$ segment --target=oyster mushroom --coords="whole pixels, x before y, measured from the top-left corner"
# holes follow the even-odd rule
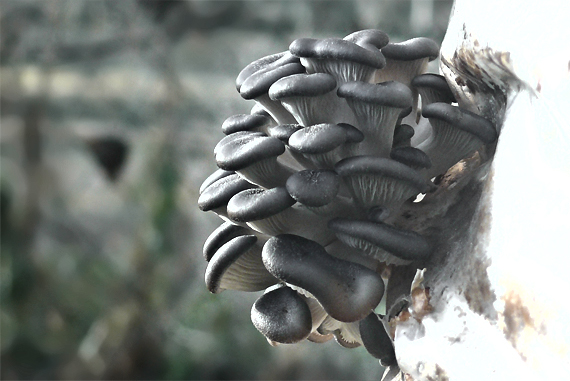
[[[227,208],[226,210],[227,204],[232,197],[241,191],[258,187],[244,179],[237,174],[231,174],[213,182],[203,190],[198,199],[198,206],[203,211],[212,211],[222,218],[228,221]]]
[[[251,131],[267,133],[267,129],[274,122],[271,118],[264,115],[256,114],[239,114],[231,116],[224,121],[221,128],[223,133],[227,135],[240,131]]]
[[[391,366],[396,364],[396,357],[392,341],[388,335],[384,326],[378,315],[372,311],[368,316],[359,322],[359,326],[360,336],[363,344],[366,349],[371,355],[380,360],[382,365],[386,367]]]

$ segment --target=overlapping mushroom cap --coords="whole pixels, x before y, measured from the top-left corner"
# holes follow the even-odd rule
[[[340,345],[350,348],[362,345],[386,365],[394,365],[396,360],[391,338],[375,311],[385,292],[384,276],[389,287],[409,289],[396,283],[403,280],[388,278],[393,266],[422,266],[436,250],[435,230],[417,222],[438,183],[432,179],[496,140],[497,134],[493,125],[482,117],[456,106],[454,97],[442,75],[424,73],[427,63],[437,57],[439,48],[435,42],[425,37],[391,44],[386,34],[378,30],[363,30],[341,38],[320,39],[303,38],[293,41],[288,51],[261,58],[244,68],[235,82],[241,97],[255,100],[256,105],[249,114],[234,115],[223,121],[222,130],[226,135],[214,149],[218,170],[205,180],[200,190],[199,206],[203,210],[213,210],[227,221],[210,236],[203,247],[207,263],[206,282],[209,290],[216,293],[226,289],[256,291],[269,287],[253,306],[251,316],[253,324],[272,343],[292,343],[307,339],[316,342],[324,342],[334,337]],[[413,202],[419,194],[428,201]]]

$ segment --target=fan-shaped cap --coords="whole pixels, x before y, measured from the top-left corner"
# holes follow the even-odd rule
[[[322,95],[328,93],[336,88],[336,81],[332,75],[324,73],[316,73],[312,74],[294,74],[280,79],[274,83],[272,85],[269,89],[269,97],[273,100],[280,100],[284,98],[295,97],[312,97]]]
[[[497,136],[496,130],[491,122],[484,118],[470,111],[442,102],[437,102],[424,107],[422,111],[422,115],[427,118],[435,118],[446,122],[479,138],[483,143],[487,144],[496,140]]]
[[[239,93],[244,81],[252,75],[262,70],[266,70],[292,63],[299,63],[299,58],[292,55],[287,51],[266,56],[254,61],[247,65],[238,75],[236,79],[236,87]]]
[[[292,42],[289,47],[289,51],[294,55],[298,57],[324,59],[332,59],[336,60],[349,61],[369,66],[375,68],[381,68],[385,65],[385,61],[379,49],[371,50],[361,46],[347,39],[327,38],[322,40],[310,38],[301,38]]]
[[[266,271],[260,257],[261,246],[257,244],[258,238],[254,235],[244,235],[233,238],[219,248],[208,263],[205,274],[205,282],[210,292],[215,293],[219,293],[225,289],[229,289],[243,291],[259,291],[277,283],[277,280]]]
[[[220,179],[235,173],[234,171],[227,171],[222,169],[218,169],[215,171],[204,180],[199,189],[199,194],[200,194],[210,185]]]
[[[328,225],[330,229],[334,231],[339,239],[350,246],[357,245],[362,246],[362,243],[355,242],[354,239],[361,240],[376,246],[385,250],[397,257],[409,261],[426,259],[432,252],[432,247],[426,239],[417,233],[412,231],[399,229],[381,222],[374,222],[336,218],[329,221]]]
[[[411,107],[413,98],[411,90],[407,86],[395,81],[388,81],[377,84],[373,84],[361,82],[348,82],[339,86],[337,93],[339,97],[351,99],[363,102],[397,108],[406,108]]]
[[[304,73],[306,69],[299,63],[290,63],[285,65],[261,70],[253,74],[245,80],[241,86],[240,91],[241,96],[245,99],[254,99],[262,95],[267,93],[271,86],[277,81],[282,78],[297,74]]]
[[[319,154],[331,151],[346,142],[347,138],[347,129],[335,124],[324,123],[306,127],[293,133],[289,139],[288,144],[292,150],[308,154]]]
[[[312,330],[312,323],[311,312],[307,304],[301,296],[295,291],[287,286],[283,286],[268,292],[261,296],[254,304],[251,310],[251,319],[254,325],[268,340],[279,343],[295,343],[305,339],[309,336]]]
[[[427,58],[431,61],[437,58],[439,54],[439,45],[431,39],[424,37],[418,37],[398,43],[390,43],[381,49],[382,52],[386,58],[402,61],[409,61],[423,58]]]
[[[366,48],[370,48],[372,46],[379,49],[387,45],[389,41],[389,36],[384,32],[380,30],[374,29],[365,29],[350,34],[343,38],[345,41],[350,41]]]
[[[328,170],[303,170],[292,175],[287,181],[286,188],[292,198],[304,205],[312,207],[318,207],[326,205],[333,201],[337,194],[339,189],[340,183],[338,176],[334,171]]]
[[[371,355],[380,360],[383,366],[391,366],[396,364],[396,357],[393,344],[377,314],[372,311],[368,316],[359,322],[360,335],[364,346]]]
[[[218,208],[227,204],[230,199],[235,195],[240,192],[247,189],[255,188],[257,187],[236,174],[232,174],[219,179],[214,182],[204,189],[204,190],[200,195],[198,199],[198,206],[203,211],[207,211]]]
[[[223,123],[221,128],[223,133],[227,135],[240,131],[260,131],[260,130],[268,127],[272,123],[272,119],[268,116],[256,114],[239,114],[228,117]]]
[[[415,132],[414,128],[409,125],[405,124],[401,124],[396,126],[394,130],[393,147],[404,146],[409,146],[412,137],[414,136]]]
[[[447,82],[443,76],[438,74],[427,73],[425,74],[419,75],[412,79],[411,85],[419,91],[422,96],[422,102],[424,106],[430,103],[440,102],[451,103],[456,102],[455,98]],[[431,93],[428,97],[428,92]]]
[[[220,142],[216,148],[215,154],[217,165],[223,169],[236,171],[251,165],[256,162],[283,154],[285,150],[285,144],[276,138],[253,134],[241,134],[235,133],[224,138],[224,143]]]
[[[238,193],[230,199],[227,206],[228,216],[231,220],[238,222],[246,222],[260,220],[278,213],[292,206],[295,202],[284,187],[278,187],[270,189],[253,189]]]
[[[391,159],[395,160],[408,166],[414,169],[419,169],[430,168],[432,164],[427,154],[419,149],[412,147],[399,147],[392,149],[390,155]]]
[[[212,232],[206,240],[203,247],[203,254],[206,261],[209,261],[219,248],[232,239],[239,236],[246,235],[251,235],[252,231],[245,227],[233,224],[229,222],[225,222]]]
[[[334,318],[340,321],[347,322],[357,321],[368,315],[369,312],[377,306],[381,299],[384,291],[384,285],[380,276],[375,272],[361,265],[338,259],[328,254],[324,248],[314,241],[290,234],[285,234],[270,238],[264,246],[262,253],[263,262],[270,273],[279,279],[292,285],[305,290],[314,296],[328,313]]]
[[[303,128],[303,126],[296,124],[282,124],[274,126],[268,128],[268,132],[269,136],[277,138],[285,143],[287,143],[291,135],[297,131]]]

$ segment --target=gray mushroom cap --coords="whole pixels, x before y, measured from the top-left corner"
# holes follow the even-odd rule
[[[198,199],[198,206],[203,211],[209,211],[226,205],[233,196],[242,191],[247,189],[256,188],[255,185],[242,178],[237,174],[232,174],[219,179],[214,182],[204,189],[204,190],[200,195]]]
[[[294,74],[280,79],[274,83],[272,85],[269,90],[269,95],[272,100],[282,100],[283,98],[298,97],[313,97],[325,94],[335,89],[336,87],[336,80],[330,74],[322,73],[317,73],[313,74]]]
[[[297,131],[303,128],[303,126],[296,124],[279,124],[281,125],[272,126],[268,128],[268,134],[269,136],[277,138],[286,144],[288,141],[290,136]]]
[[[217,164],[221,169],[237,171],[262,160],[279,156],[285,152],[285,145],[277,138],[254,134],[246,134],[242,135],[232,134],[223,139],[225,141],[217,146],[215,155]]]
[[[242,84],[252,75],[262,70],[268,70],[282,66],[292,63],[299,63],[299,58],[292,55],[287,51],[266,56],[254,61],[246,66],[238,75],[236,79],[236,87],[239,93],[240,92]]]
[[[404,146],[410,146],[411,140],[415,133],[414,128],[407,124],[400,124],[395,127],[394,134],[393,143],[393,147]]]
[[[439,54],[439,45],[434,41],[425,37],[419,37],[396,43],[391,43],[382,48],[381,50],[385,57],[391,59],[401,61],[410,61],[423,58],[427,58],[431,61],[437,58]]]
[[[235,173],[234,171],[227,171],[222,169],[218,169],[215,171],[204,180],[199,189],[199,194],[200,194],[210,185],[220,179]]]
[[[303,170],[292,175],[286,182],[286,188],[293,199],[304,205],[312,207],[318,207],[326,205],[334,200],[338,192],[340,184],[339,177],[334,171],[328,170]]]
[[[279,66],[270,70],[265,69],[255,73],[246,79],[241,86],[240,91],[241,96],[245,99],[254,99],[268,92],[271,86],[280,79],[293,75],[306,72],[304,68],[300,63],[291,63],[283,66]]]
[[[219,248],[232,239],[239,236],[246,235],[251,235],[252,231],[245,227],[233,224],[229,222],[225,222],[212,232],[206,240],[203,247],[203,254],[206,261],[210,261],[210,260]]]
[[[271,189],[252,189],[241,192],[232,197],[227,206],[228,216],[232,221],[241,222],[246,222],[260,220],[276,214],[292,206],[295,202],[284,187],[278,187]]]
[[[440,102],[450,103],[456,102],[455,98],[447,82],[443,76],[437,74],[428,73],[419,75],[412,79],[411,85],[419,91],[422,98],[422,105],[424,106],[431,103]]]
[[[223,133],[227,135],[240,131],[262,131],[266,129],[270,126],[272,122],[271,118],[263,115],[255,114],[239,114],[231,116],[224,121],[221,128]]]
[[[412,147],[398,147],[391,150],[390,158],[404,164],[414,169],[423,169],[430,168],[432,164],[427,154],[419,149]]]
[[[350,322],[357,321],[363,318],[379,304],[384,291],[384,284],[381,277],[375,272],[361,265],[338,259],[328,254],[324,248],[314,241],[290,234],[285,234],[270,238],[264,246],[262,253],[263,262],[270,273],[281,280],[308,292],[316,298],[330,316],[342,322]]]
[[[289,51],[294,55],[298,57],[324,59],[332,59],[336,60],[349,61],[369,66],[375,68],[381,68],[385,65],[385,61],[379,49],[371,50],[363,47],[349,40],[334,38],[319,39],[307,38],[301,38],[292,42],[289,47]]]
[[[219,248],[208,263],[205,274],[205,280],[208,290],[213,293],[218,293],[226,289],[251,292],[262,290],[278,282],[266,271],[260,257],[261,246],[257,244],[258,238],[254,235],[243,235],[232,239]]]
[[[335,124],[324,123],[306,127],[293,133],[289,139],[288,144],[291,149],[302,153],[313,154],[319,154],[328,152],[342,145],[347,139],[347,134],[344,128]]]
[[[371,355],[380,360],[383,366],[391,366],[396,364],[396,357],[393,344],[385,329],[383,324],[376,313],[372,312],[359,322],[360,335],[364,346]]]
[[[343,38],[344,40],[353,42],[361,46],[368,48],[371,46],[380,49],[388,44],[389,40],[389,36],[384,32],[380,30],[374,29],[365,29],[350,34]]]
[[[383,83],[373,84],[358,82],[350,82],[342,84],[337,91],[339,97],[345,98],[362,102],[390,107],[404,109],[412,106],[412,93],[408,87],[396,81],[381,82]]]
[[[363,247],[365,243],[374,245],[401,259],[408,261],[423,260],[427,258],[432,252],[433,248],[426,239],[419,234],[412,231],[399,229],[381,222],[377,222],[354,220],[340,218],[336,218],[329,221],[328,225],[330,229],[337,233],[337,237],[351,247],[355,245],[359,247]]]
[[[254,304],[251,310],[251,319],[255,327],[269,340],[274,342],[287,344],[301,341],[307,338],[310,334],[312,330],[312,323],[311,312],[307,304],[301,296],[295,291],[287,286],[283,286],[263,294]]]

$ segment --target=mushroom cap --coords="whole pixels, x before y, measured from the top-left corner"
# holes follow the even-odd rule
[[[260,249],[257,245],[258,238],[254,235],[243,235],[231,239],[219,248],[208,263],[205,274],[205,281],[209,291],[213,293],[218,293],[226,289],[230,289],[242,291],[257,291],[262,290],[278,282],[270,275],[263,266],[260,256]]]
[[[297,131],[290,136],[288,143],[289,146],[292,150],[308,154],[319,154],[331,151],[344,143],[347,139],[347,129],[344,128],[335,124],[324,123],[306,127]]]
[[[380,360],[383,366],[390,366],[396,364],[396,357],[393,344],[377,314],[372,311],[368,316],[359,322],[360,335],[364,346],[371,355]]]
[[[304,127],[299,124],[279,124],[281,125],[272,126],[268,128],[268,132],[269,136],[277,138],[286,144],[288,141],[290,136],[297,131]]]
[[[447,82],[443,76],[438,74],[427,73],[419,75],[412,79],[411,84],[413,87],[419,89],[424,88],[435,91],[441,96],[439,102],[452,103],[456,101],[454,96]]]
[[[414,136],[415,132],[414,128],[407,124],[401,124],[396,126],[394,131],[393,146],[395,147],[402,144],[406,144],[409,145],[410,139]]]
[[[299,63],[289,63],[282,66],[278,66],[274,68],[269,68],[261,70],[253,74],[246,79],[241,86],[240,91],[240,95],[245,99],[254,99],[268,92],[271,86],[277,81],[282,78],[296,74],[305,73],[305,68]]]
[[[365,137],[363,133],[357,128],[350,124],[346,123],[338,123],[337,125],[345,129],[346,133],[346,141],[349,143],[358,143],[363,141]]]
[[[487,144],[496,140],[497,136],[496,130],[491,122],[484,118],[470,111],[442,102],[437,102],[425,106],[422,111],[422,115],[427,118],[433,118],[441,120],[448,123],[453,126],[462,130],[470,133],[479,138],[483,143]]]
[[[291,97],[312,97],[322,95],[328,93],[336,88],[336,81],[332,75],[325,73],[316,73],[312,74],[293,74],[282,78],[274,82],[269,89],[269,97],[273,100],[279,100]]]
[[[219,248],[232,239],[239,236],[251,234],[253,232],[251,230],[245,227],[233,224],[229,222],[225,222],[212,232],[206,240],[203,247],[203,254],[206,261],[210,261],[210,260]]]
[[[307,304],[301,296],[295,291],[287,286],[283,286],[263,294],[253,305],[251,311],[251,319],[255,327],[269,340],[280,343],[295,343],[305,339],[309,336],[312,330],[312,321],[311,312]]]
[[[401,147],[393,148],[390,154],[391,159],[395,160],[408,166],[412,168],[421,169],[426,168],[430,168],[432,164],[430,159],[426,153],[419,149],[412,147]]]
[[[232,174],[219,179],[214,182],[204,189],[204,190],[200,195],[198,199],[198,206],[203,211],[207,211],[215,209],[224,205],[235,195],[240,192],[247,189],[255,188],[257,187],[241,177],[237,174]]]
[[[387,45],[389,41],[389,36],[384,32],[380,30],[374,29],[367,29],[354,32],[348,35],[343,38],[344,40],[352,42],[364,47],[368,47],[371,45],[379,49]]]
[[[295,204],[295,200],[290,196],[285,187],[278,187],[270,189],[251,189],[238,193],[230,199],[227,206],[228,216],[231,220],[238,222],[246,222],[260,220],[276,214],[286,209]]]
[[[365,155],[346,158],[340,161],[335,166],[335,170],[341,177],[357,175],[365,175],[378,174],[394,178],[398,180],[404,181],[414,187],[419,191],[423,193],[428,190],[426,182],[418,172],[406,165],[391,159],[383,158],[374,156]]]
[[[394,60],[405,61],[418,60],[416,59],[427,58],[431,61],[435,59],[439,56],[439,45],[434,40],[424,37],[417,37],[419,38],[414,38],[398,43],[390,43],[381,49],[382,52],[386,58]]]
[[[215,158],[218,166],[223,169],[236,171],[242,169],[262,160],[281,155],[285,152],[285,145],[279,139],[258,134],[243,134],[233,133],[235,134],[229,135],[220,142],[216,148]]]
[[[344,242],[347,237],[354,238],[368,242],[387,251],[397,257],[406,260],[422,260],[427,258],[432,252],[433,248],[426,239],[416,232],[399,229],[381,222],[377,222],[354,220],[340,218],[336,218],[329,221],[328,227],[336,233],[340,240]]]
[[[262,128],[267,127],[272,123],[272,119],[264,115],[254,114],[239,114],[228,117],[223,123],[221,128],[223,133],[227,135],[240,131],[258,130]]]
[[[383,296],[384,286],[382,279],[376,272],[361,265],[336,258],[327,253],[321,245],[311,240],[290,234],[282,234],[269,239],[264,246],[262,252],[262,259],[265,266],[272,275],[283,281],[307,291],[316,298],[328,314],[337,320],[345,322],[357,321],[368,315],[369,312],[377,306]]]
[[[210,185],[220,179],[235,173],[234,171],[227,171],[222,169],[218,169],[215,171],[204,180],[199,189],[199,194],[200,194]]]
[[[290,43],[289,50],[294,56],[305,58],[328,59],[349,61],[365,65],[378,69],[385,66],[385,59],[379,49],[373,50],[363,47],[350,40],[335,38],[318,39],[308,38],[300,38]],[[375,41],[371,37],[370,41]]]
[[[410,89],[404,84],[394,81],[381,82],[383,83],[374,84],[362,82],[348,82],[340,85],[337,91],[337,95],[343,98],[352,99],[363,102],[381,105],[389,107],[400,108],[407,108],[412,106],[413,97]]]
[[[261,70],[273,68],[285,65],[291,63],[299,63],[299,57],[292,56],[290,52],[286,51],[263,57],[252,62],[245,67],[238,75],[236,79],[236,89],[240,92],[243,82],[252,75],[257,72]]]
[[[318,207],[326,205],[333,201],[337,194],[339,189],[340,183],[338,175],[334,171],[328,170],[304,170],[296,173],[289,177],[286,183],[286,188],[293,199],[304,205],[312,207]]]

